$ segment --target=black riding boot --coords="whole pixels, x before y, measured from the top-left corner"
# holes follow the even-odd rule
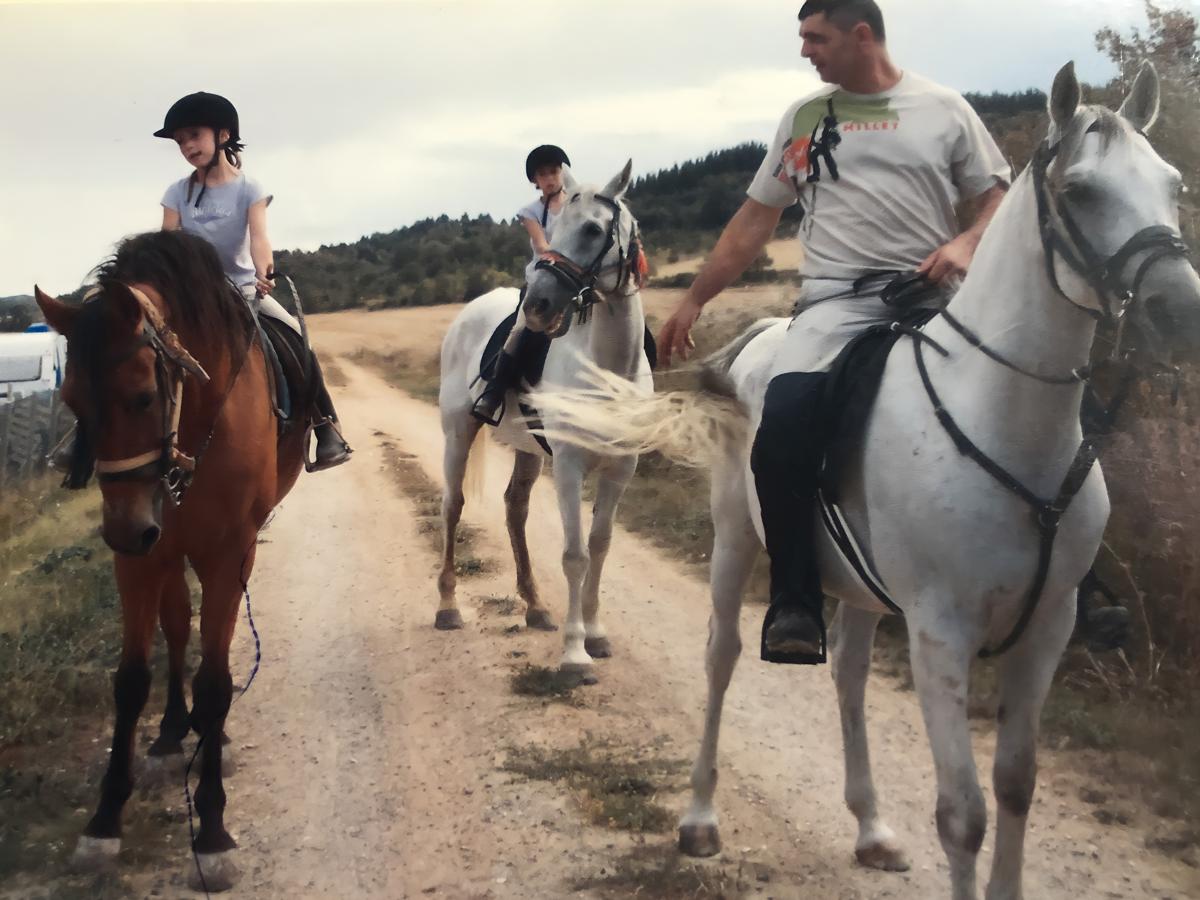
[[[516,388],[519,378],[519,367],[517,358],[502,348],[497,355],[491,375],[482,393],[473,405],[471,412],[474,417],[491,426],[498,426],[503,416],[506,395],[509,390]]]
[[[826,662],[826,635],[823,614],[823,599],[815,550],[815,500],[825,441],[825,428],[822,399],[827,375],[820,373],[789,373],[775,377],[768,386],[761,425],[756,436],[751,458],[770,562],[771,603],[764,620],[760,657],[770,663],[815,664]]]
[[[306,469],[310,472],[319,471],[337,466],[347,461],[353,451],[342,436],[338,427],[338,418],[331,398],[326,387],[319,362],[314,352],[311,359],[314,382],[314,405],[318,415],[312,419],[316,441],[315,457],[313,463],[306,463]]]

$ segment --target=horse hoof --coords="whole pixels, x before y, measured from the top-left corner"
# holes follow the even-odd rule
[[[92,873],[115,869],[121,844],[120,838],[98,838],[84,835],[79,838],[70,863],[72,869],[77,872]]]
[[[160,735],[150,746],[147,751],[147,757],[150,759],[180,756],[183,754],[183,748],[181,740],[165,737]]]
[[[532,629],[552,632],[557,631],[557,627],[554,623],[548,610],[539,608],[528,610],[526,614],[526,623],[528,628]]]
[[[679,829],[678,847],[684,855],[695,857],[709,857],[717,854],[721,848],[721,843],[718,826],[714,824],[703,824],[699,825],[681,825]]]
[[[235,885],[241,876],[241,872],[234,862],[232,851],[216,853],[196,853],[190,865],[189,885],[193,890],[212,893],[227,891]]]
[[[445,631],[462,629],[464,625],[461,613],[458,609],[445,609],[437,611],[435,619],[435,629]]]
[[[222,778],[231,778],[237,771],[237,764],[229,747],[223,747],[221,759],[221,774]]]
[[[886,842],[879,842],[855,849],[856,857],[859,864],[865,867],[894,872],[904,872],[910,870],[910,864],[905,853],[897,847]]]
[[[591,663],[562,662],[559,669],[560,673],[580,685],[594,685],[599,682]]]
[[[610,658],[612,655],[611,645],[607,637],[590,637],[585,639],[585,649],[589,656],[595,659],[604,658]]]

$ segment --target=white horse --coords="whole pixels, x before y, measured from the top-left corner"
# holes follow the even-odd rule
[[[639,288],[637,223],[622,199],[630,183],[632,161],[602,189],[578,186],[568,172],[564,189],[569,195],[553,237],[550,258],[541,261],[529,281],[517,324],[553,336],[541,381],[547,390],[582,386],[583,359],[647,391],[652,391],[651,369],[643,348],[644,317]],[[599,616],[599,581],[610,541],[616,507],[636,467],[637,458],[626,453],[595,453],[556,439],[548,441],[553,454],[553,473],[564,530],[563,570],[566,576],[569,601],[561,669],[589,675],[593,659],[611,656],[611,646]],[[470,450],[482,425],[471,414],[472,404],[484,386],[477,381],[481,358],[493,330],[518,306],[518,291],[502,287],[472,300],[453,322],[442,344],[439,402],[445,439],[443,517],[445,539],[436,627],[444,630],[463,626],[455,596],[455,533],[462,511]],[[555,630],[551,616],[539,598],[531,569],[525,532],[530,492],[541,470],[546,452],[532,436],[518,408],[518,394],[510,392],[496,438],[516,450],[513,475],[505,495],[509,533],[516,563],[518,595],[527,603],[526,620],[530,627]],[[598,475],[591,530],[585,547],[581,519],[583,479],[594,470]],[[558,423],[552,414],[545,421],[553,429]]]
[[[925,326],[926,340],[905,336],[891,353],[858,456],[840,489],[843,512],[868,561],[906,617],[915,682],[936,766],[938,834],[949,861],[954,900],[976,898],[976,860],[988,821],[973,759],[966,711],[970,663],[984,649],[1008,648],[998,656],[999,710],[994,775],[998,830],[988,900],[1020,899],[1025,827],[1035,785],[1036,739],[1040,711],[1074,622],[1075,588],[1095,557],[1110,509],[1102,474],[1082,445],[1079,412],[1097,319],[1117,319],[1129,306],[1147,344],[1164,349],[1164,339],[1194,341],[1200,328],[1200,280],[1183,256],[1178,231],[1179,174],[1156,154],[1142,134],[1157,115],[1159,90],[1153,69],[1144,67],[1119,114],[1080,104],[1080,87],[1069,64],[1053,82],[1047,142],[1006,197],[981,243],[967,278],[943,315]],[[720,846],[713,796],[722,701],[740,650],[738,620],[743,590],[760,547],[761,524],[748,459],[775,353],[788,322],[762,321],[707,362],[708,383],[724,378],[743,415],[740,428],[725,428],[711,455],[715,536],[711,573],[713,608],[707,654],[709,693],[704,736],[691,778],[695,796],[680,826],[680,847],[686,854],[712,855]],[[880,818],[871,776],[864,717],[864,694],[876,624],[885,611],[821,528],[820,569],[827,594],[842,601],[832,629],[832,668],[841,711],[846,771],[845,800],[858,821],[857,857],[864,865],[901,870],[908,865],[893,832]],[[610,383],[600,406],[585,394],[534,398],[544,409],[603,436],[595,445],[664,449],[663,434],[714,434],[712,403],[639,397]],[[956,427],[975,449],[950,436]]]

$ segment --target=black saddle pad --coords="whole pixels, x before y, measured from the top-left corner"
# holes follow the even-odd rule
[[[871,327],[850,341],[835,360],[826,381],[823,402],[827,440],[820,488],[830,502],[837,502],[837,487],[843,483],[844,468],[855,456],[876,398],[888,357],[896,342],[904,334],[889,323]],[[896,317],[897,321],[909,328],[923,327],[939,310],[927,308],[909,309]]]
[[[551,339],[543,333],[535,333],[526,328],[518,342],[516,355],[520,379],[534,387],[540,382]],[[491,380],[497,358],[516,322],[517,310],[500,322],[486,344],[481,360],[480,375],[486,382]],[[647,326],[644,331],[643,346],[652,371],[657,368],[657,356],[656,341]]]
[[[284,420],[293,421],[307,418],[314,399],[314,380],[310,365],[310,355],[304,346],[302,337],[287,324],[266,316],[260,316],[259,320],[267,340],[264,347],[271,376],[274,406]]]

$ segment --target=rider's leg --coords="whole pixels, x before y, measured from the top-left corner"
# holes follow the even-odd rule
[[[770,561],[771,603],[764,622],[761,651],[764,661],[809,664],[825,662],[825,634],[823,600],[815,551],[816,512],[814,504],[826,440],[826,413],[824,397],[828,369],[846,343],[865,328],[889,319],[889,310],[875,297],[842,297],[807,307],[795,318],[777,355],[751,457]],[[812,302],[811,291],[800,303]]]
[[[491,373],[481,394],[472,406],[472,414],[487,425],[498,426],[503,415],[504,400],[508,392],[517,388],[520,376],[519,360],[524,343],[528,341],[528,332],[525,327],[523,313],[519,310],[514,324],[501,350],[497,356]]]
[[[316,440],[315,459],[309,471],[318,471],[336,466],[347,461],[352,451],[340,433],[338,417],[325,383],[323,374],[316,353],[310,350],[310,372],[313,379],[314,413],[311,419]],[[299,321],[270,295],[247,299],[257,303],[258,314],[284,322],[298,334],[302,333]]]

